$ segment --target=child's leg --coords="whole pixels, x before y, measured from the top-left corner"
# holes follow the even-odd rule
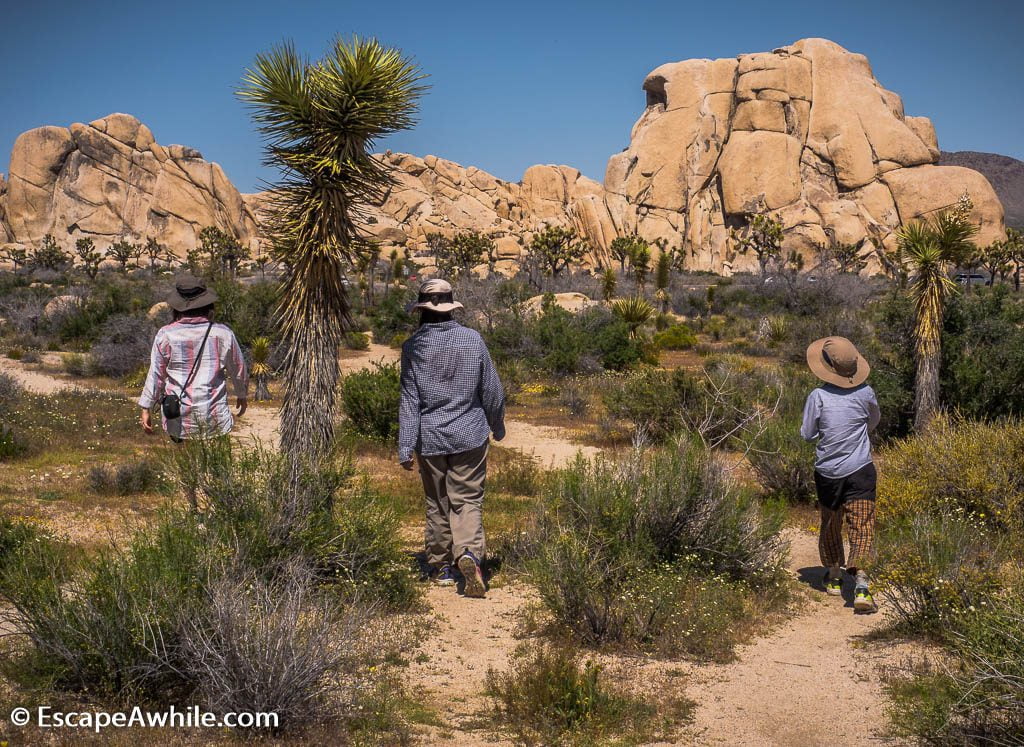
[[[844,549],[841,530],[842,526],[842,510],[832,510],[821,504],[821,524],[819,536],[819,554],[822,565],[828,569],[836,577],[836,572],[844,563]]]
[[[859,498],[846,501],[844,511],[850,545],[850,554],[848,568],[849,572],[857,574],[859,586],[863,580],[866,586],[866,574],[864,570],[865,565],[869,564],[872,557],[875,516],[875,499]]]

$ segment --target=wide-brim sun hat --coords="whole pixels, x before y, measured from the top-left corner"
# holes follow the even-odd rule
[[[166,299],[169,306],[176,311],[183,312],[203,308],[216,302],[218,298],[215,292],[207,288],[205,282],[193,276],[188,275],[177,278],[174,289]]]
[[[454,300],[452,286],[445,280],[438,278],[433,278],[423,282],[420,286],[416,303],[411,306],[410,311],[421,310],[427,310],[439,313],[447,313],[464,308],[463,304]]]
[[[809,345],[806,352],[807,363],[811,371],[821,380],[842,388],[854,388],[864,384],[870,373],[870,366],[867,361],[859,352],[852,342],[843,337],[833,336],[817,340]]]

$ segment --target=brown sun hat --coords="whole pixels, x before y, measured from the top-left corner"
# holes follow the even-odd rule
[[[410,310],[428,310],[440,313],[445,313],[464,308],[462,304],[454,300],[452,286],[445,280],[438,278],[432,278],[422,283],[420,287],[417,301]]]
[[[870,365],[849,340],[843,337],[833,336],[817,340],[809,345],[806,352],[807,363],[812,372],[821,380],[842,388],[855,388],[864,383],[870,374]]]
[[[183,312],[198,309],[211,305],[218,300],[216,293],[208,289],[204,281],[193,276],[187,275],[176,279],[174,290],[167,296],[167,304],[176,311]]]

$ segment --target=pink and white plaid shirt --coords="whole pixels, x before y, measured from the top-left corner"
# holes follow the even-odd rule
[[[231,430],[233,423],[228,397],[226,378],[232,379],[236,397],[247,398],[248,373],[240,345],[230,328],[223,324],[213,323],[195,374],[182,397],[182,385],[188,377],[210,321],[202,317],[184,317],[159,330],[153,343],[149,373],[138,404],[147,409],[160,402],[164,394],[178,394],[181,398],[182,418],[174,421],[163,420],[164,429],[172,436],[179,438],[201,435],[224,434]]]

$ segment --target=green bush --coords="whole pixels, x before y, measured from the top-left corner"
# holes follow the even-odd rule
[[[589,644],[614,643],[671,654],[682,653],[701,658],[722,658],[730,650],[734,639],[711,633],[722,628],[739,630],[748,615],[752,587],[769,607],[774,593],[781,600],[780,570],[784,554],[778,534],[781,516],[765,514],[749,495],[738,490],[704,448],[683,444],[679,450],[660,450],[618,463],[580,460],[559,473],[543,494],[545,511],[537,522],[536,560],[528,565],[543,603],[559,626]]]
[[[911,675],[894,678],[886,685],[891,701],[889,713],[896,735],[929,744],[1018,744],[1024,734],[1024,655],[1020,645],[1024,637],[1024,611],[1019,592],[1000,597],[992,597],[951,617],[946,623],[951,659],[941,658],[935,663],[919,663]]]
[[[360,332],[351,330],[346,332],[345,337],[345,344],[348,349],[353,350],[365,351],[369,349],[370,343],[370,337],[364,332]]]
[[[28,446],[24,440],[12,427],[5,423],[0,423],[0,462],[9,460],[22,455],[28,450]]]
[[[530,745],[636,744],[670,738],[672,726],[688,718],[692,709],[692,703],[675,701],[674,712],[667,717],[660,717],[655,704],[657,698],[646,692],[642,698],[619,691],[599,664],[591,660],[581,661],[577,653],[552,645],[537,644],[517,648],[511,669],[504,674],[490,669],[487,676],[487,694],[494,700],[497,711],[495,721],[503,732],[511,732],[519,743]]]
[[[814,480],[815,447],[799,435],[800,422],[779,416],[771,420],[752,448],[747,453],[747,457],[760,483],[768,494],[795,503],[809,503],[816,499]]]
[[[696,345],[697,341],[696,335],[684,324],[678,323],[670,326],[654,335],[654,343],[659,349],[674,350],[685,350],[690,349]]]
[[[519,496],[535,496],[540,490],[543,474],[536,457],[514,451],[500,459],[491,459],[495,466],[492,473],[488,477],[488,488],[495,492],[502,492]]]
[[[64,372],[76,377],[82,377],[88,375],[91,371],[90,361],[86,355],[79,353],[72,353],[63,356],[61,361]]]
[[[365,369],[345,376],[341,385],[341,408],[356,432],[364,436],[389,442],[396,441],[398,434],[398,413],[400,397],[400,369],[397,363],[375,363],[373,369]]]
[[[52,540],[0,525],[0,592],[13,608],[4,612],[4,623],[26,636],[33,649],[22,660],[20,674],[60,686],[157,703],[169,693],[222,710],[279,710],[293,720],[284,729],[308,718],[336,714],[322,702],[329,697],[345,718],[355,719],[366,694],[382,683],[375,666],[396,655],[397,622],[389,622],[390,636],[375,630],[376,609],[403,610],[419,596],[410,565],[401,548],[398,518],[389,501],[360,486],[340,504],[335,501],[352,472],[347,462],[333,464],[295,476],[284,456],[260,450],[237,451],[227,438],[187,443],[174,456],[203,497],[199,512],[167,506],[149,526],[135,533],[126,544],[71,562]]]
[[[415,330],[418,318],[406,311],[406,306],[418,296],[414,290],[395,290],[390,293],[368,312],[371,327],[375,341],[382,344],[392,344],[396,338],[405,338]]]

